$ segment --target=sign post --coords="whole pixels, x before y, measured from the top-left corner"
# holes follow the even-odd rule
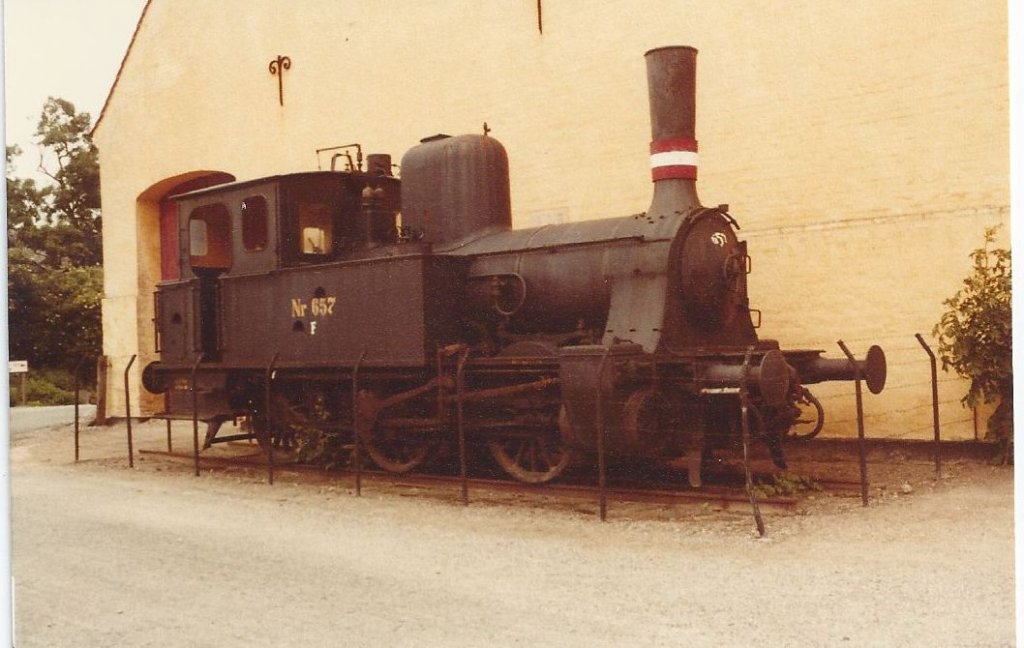
[[[26,379],[29,368],[27,360],[16,360],[14,361],[9,361],[9,374],[20,374],[20,404],[24,405],[27,399],[26,383]]]

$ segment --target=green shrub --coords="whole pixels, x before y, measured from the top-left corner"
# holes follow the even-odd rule
[[[963,287],[952,297],[942,302],[948,308],[932,331],[939,343],[938,353],[945,371],[951,369],[971,383],[961,402],[966,406],[974,407],[981,402],[1000,401],[995,413],[989,418],[986,437],[1008,445],[1012,437],[1013,382],[1012,363],[1011,252],[1006,249],[992,247],[998,226],[985,230],[984,246],[971,252],[973,270],[963,281]]]
[[[25,376],[26,398],[25,405],[34,406],[67,405],[74,404],[74,379],[71,372],[60,369],[36,369],[31,371]],[[10,374],[10,396],[9,401],[11,406],[21,405],[21,377],[17,374]],[[83,379],[80,385],[80,401],[85,403],[89,400],[93,388],[92,384]]]
[[[330,430],[322,430],[312,426],[304,426],[296,432],[297,445],[296,450],[296,460],[300,463],[315,465],[328,470],[339,470],[349,467],[351,453],[349,447],[351,440],[336,431]]]
[[[773,476],[770,480],[762,480],[755,484],[753,489],[756,496],[760,498],[766,498],[776,496],[791,496],[810,491],[821,491],[821,486],[811,478],[786,471],[784,471]]]

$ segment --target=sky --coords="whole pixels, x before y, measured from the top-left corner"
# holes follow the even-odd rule
[[[89,112],[95,124],[127,49],[146,0],[2,0],[4,12],[4,91],[6,144],[18,144],[24,154],[15,160],[16,176],[42,179],[34,172],[40,158],[33,136],[42,107],[49,96],[60,97],[71,101],[79,112]]]

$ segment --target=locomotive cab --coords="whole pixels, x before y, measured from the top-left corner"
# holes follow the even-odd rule
[[[164,362],[192,362],[200,351],[206,361],[220,361],[225,344],[225,300],[233,300],[238,289],[251,284],[253,279],[285,268],[346,260],[374,247],[394,243],[397,239],[396,223],[400,201],[399,180],[390,176],[364,173],[320,172],[295,174],[215,186],[177,196],[179,236],[179,280],[160,282],[156,292],[156,323],[157,348]],[[247,294],[245,299],[261,299],[258,295]]]
[[[396,220],[400,207],[400,181],[390,176],[365,173],[335,172],[310,172],[216,186],[175,196],[179,209],[179,224],[182,230],[181,276],[198,275],[210,269],[233,275],[245,274],[304,264],[343,260],[360,249],[395,242],[397,238]]]

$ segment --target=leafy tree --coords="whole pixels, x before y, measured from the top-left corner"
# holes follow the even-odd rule
[[[12,163],[13,157],[22,154],[21,149],[17,146],[6,146],[6,176],[7,210],[9,241],[17,241],[20,233],[27,228],[31,229],[36,224],[47,190],[38,188],[33,179],[21,179],[12,177],[13,170]]]
[[[17,147],[6,147],[6,182],[8,197],[8,278],[9,344],[11,357],[28,359],[33,367],[73,368],[81,357],[99,355],[101,347],[100,303],[102,294],[101,241],[101,222],[99,210],[99,170],[96,150],[90,139],[90,117],[88,113],[77,113],[72,103],[51,97],[44,105],[36,134],[42,152],[40,168],[53,182],[52,186],[38,186],[34,180],[13,177],[12,158],[21,153]]]
[[[8,277],[10,345],[11,358],[29,359],[31,366],[72,369],[82,356],[98,356],[101,346],[101,329],[100,306],[102,294],[102,270],[97,266],[48,268],[31,264],[11,262]]]
[[[101,261],[101,228],[98,153],[90,137],[91,119],[89,113],[77,113],[73,104],[63,99],[50,97],[44,105],[36,133],[38,144],[50,154],[54,168],[48,168],[41,159],[39,170],[53,180],[54,184],[45,197],[42,214],[45,219],[49,241],[44,246],[51,262],[59,263],[64,259],[74,265],[99,265]]]
[[[970,380],[970,387],[962,402],[969,407],[999,399],[1000,403],[988,423],[987,436],[1008,444],[1012,438],[1013,384],[1012,368],[1011,255],[1010,250],[992,247],[999,226],[985,230],[984,246],[971,252],[973,268],[956,294],[942,303],[948,308],[932,331],[939,341],[939,353],[944,370],[953,369],[961,376]]]

